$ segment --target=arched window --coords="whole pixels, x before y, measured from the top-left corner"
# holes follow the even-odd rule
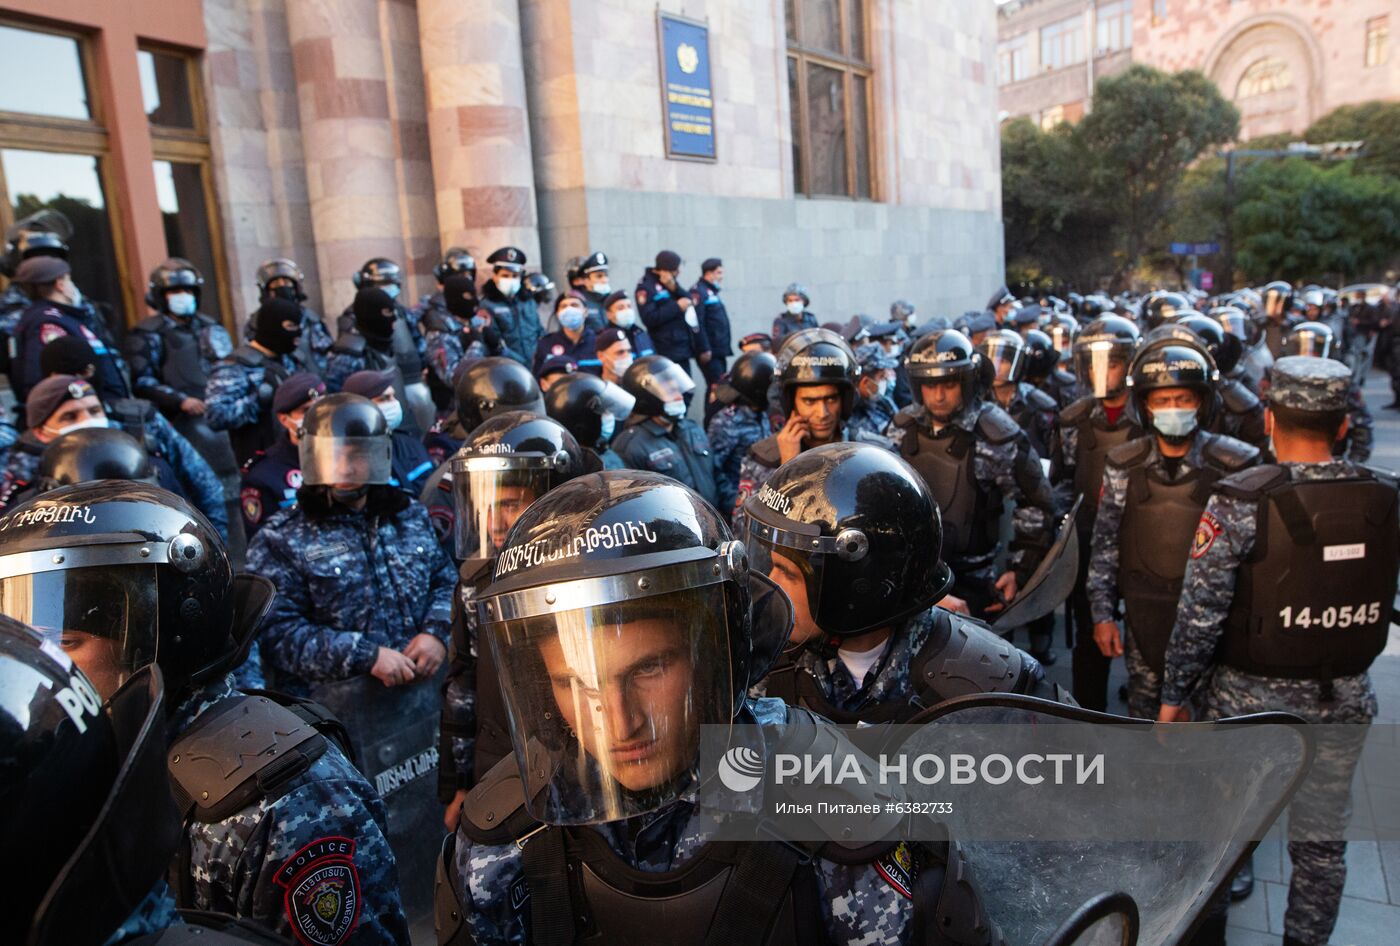
[[[1285,61],[1276,57],[1266,57],[1257,60],[1247,67],[1238,83],[1235,96],[1236,100],[1290,88],[1292,84],[1291,70]]]

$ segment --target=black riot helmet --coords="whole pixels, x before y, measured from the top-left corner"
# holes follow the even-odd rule
[[[875,445],[837,442],[812,448],[780,467],[744,505],[748,526],[748,552],[751,570],[771,576],[791,597],[799,575],[813,620],[827,635],[848,636],[885,627],[926,610],[947,593],[954,576],[941,557],[942,528],[939,510],[923,478],[896,454]]]
[[[537,304],[544,305],[549,303],[555,291],[555,285],[549,277],[541,272],[531,272],[524,277],[522,285],[522,293],[535,300]]]
[[[1180,318],[1176,324],[1191,331],[1199,339],[1215,361],[1217,368],[1223,375],[1233,369],[1242,355],[1244,349],[1239,339],[1228,332],[1220,322],[1209,316],[1194,312]]]
[[[443,258],[439,263],[434,266],[433,273],[435,278],[440,284],[445,283],[448,278],[455,275],[466,275],[475,280],[477,269],[476,261],[469,251],[463,247],[455,246],[445,251]]]
[[[44,492],[63,486],[99,480],[127,480],[155,485],[157,481],[148,452],[142,444],[125,431],[104,427],[78,429],[61,436],[46,446],[41,456],[37,479],[40,490]]]
[[[1138,415],[1146,423],[1151,415],[1147,409],[1147,395],[1153,391],[1168,388],[1186,388],[1198,392],[1201,402],[1197,412],[1197,425],[1205,428],[1213,419],[1218,400],[1216,393],[1220,375],[1214,360],[1199,340],[1163,337],[1142,347],[1133,360],[1128,381]]]
[[[138,672],[105,703],[93,684],[57,642],[9,618],[0,616],[0,775],[0,828],[11,862],[5,874],[6,908],[0,916],[0,941],[33,946],[104,942],[126,920],[164,875],[179,845],[181,819],[171,794],[165,760],[167,744],[163,683],[155,666]]]
[[[448,464],[455,505],[456,557],[461,560],[494,558],[505,544],[506,534],[525,509],[548,491],[586,472],[584,453],[573,435],[555,419],[524,411],[511,411],[492,417],[476,428]]]
[[[1291,284],[1285,281],[1279,280],[1267,284],[1261,289],[1260,294],[1262,298],[1262,315],[1266,318],[1280,320],[1288,314],[1293,300],[1293,288]]]
[[[1095,293],[1083,297],[1078,307],[1079,315],[1088,321],[1103,315],[1115,312],[1116,306],[1112,299],[1105,295]]]
[[[834,385],[840,390],[842,398],[841,420],[849,419],[854,406],[856,383],[861,373],[852,349],[840,335],[826,328],[806,328],[784,338],[776,357],[776,368],[781,388],[781,401],[785,415],[790,415],[794,409],[796,389],[803,386]]]
[[[166,295],[171,292],[188,292],[194,296],[198,308],[202,295],[203,277],[192,263],[182,258],[171,257],[159,264],[150,274],[145,301],[153,310],[167,313]]]
[[[69,249],[66,241],[74,233],[71,221],[60,212],[47,207],[16,221],[6,230],[4,236],[4,251],[0,258],[0,275],[13,276],[20,263],[27,258],[46,255],[64,259],[68,259]]]
[[[1129,364],[1140,343],[1141,337],[1136,325],[1125,317],[1110,315],[1101,317],[1084,326],[1076,337],[1073,349],[1075,375],[1094,398],[1115,397],[1126,389]]]
[[[1045,327],[1045,332],[1049,336],[1061,362],[1068,362],[1071,358],[1074,341],[1080,330],[1080,321],[1071,315],[1058,313],[1053,315]]]
[[[303,302],[307,297],[304,291],[305,275],[296,262],[288,258],[273,258],[264,262],[258,267],[255,276],[261,298],[265,300],[278,295],[292,302]],[[271,283],[278,279],[290,281],[293,285],[283,291],[283,287],[272,287]]]
[[[502,357],[488,357],[466,363],[456,379],[455,394],[457,417],[461,428],[468,434],[487,419],[497,414],[513,410],[526,410],[538,414],[545,414],[542,395],[537,381],[526,367],[513,359]]]
[[[1230,304],[1213,308],[1208,312],[1208,317],[1218,322],[1227,334],[1237,339],[1242,353],[1244,348],[1257,342],[1260,335],[1260,329],[1257,321],[1245,307],[1232,303]]]
[[[747,689],[765,675],[791,632],[791,605],[767,578],[750,572],[742,542],[734,541],[723,516],[695,492],[663,474],[619,469],[579,477],[546,494],[520,516],[496,562],[493,581],[476,600],[481,645],[493,648],[530,815],[550,825],[617,821],[668,806],[694,786],[701,725],[726,725],[741,711]]]
[[[402,286],[402,270],[399,264],[386,258],[369,259],[359,270],[352,275],[352,282],[357,290],[391,285]]]
[[[631,413],[636,403],[636,398],[619,386],[588,372],[574,372],[559,378],[544,395],[545,410],[548,416],[559,422],[584,446],[600,451],[606,448],[617,430]]]
[[[208,521],[184,499],[152,485],[110,479],[57,488],[0,515],[0,611],[47,634],[103,638],[114,646],[109,682],[117,685],[151,662],[160,665],[173,705],[194,688],[220,678],[243,661],[259,621],[275,593],[269,580],[248,575],[234,577],[222,539]],[[93,670],[94,683],[109,697],[114,686]]]
[[[766,411],[768,394],[777,370],[777,360],[771,353],[760,351],[742,353],[730,368],[728,381],[720,386],[716,397],[724,404],[740,403],[759,411]]]
[[[1046,332],[1036,329],[1027,332],[1024,337],[1025,351],[1024,359],[1025,363],[1024,373],[1027,380],[1034,382],[1048,377],[1058,365],[1060,356],[1051,337]]]
[[[621,387],[636,400],[632,412],[643,417],[658,417],[663,415],[675,418],[685,416],[684,396],[694,390],[695,385],[689,374],[667,357],[659,355],[651,355],[636,359],[623,375]],[[668,404],[681,406],[668,408]]]
[[[1162,291],[1151,294],[1144,303],[1142,309],[1144,326],[1149,330],[1170,321],[1174,321],[1181,313],[1192,308],[1190,300],[1182,293]]]
[[[1313,321],[1307,321],[1294,326],[1288,333],[1284,340],[1281,356],[1308,356],[1326,358],[1331,356],[1334,343],[1334,333],[1330,326],[1324,323]]]
[[[391,476],[392,445],[390,429],[383,413],[374,402],[360,395],[344,392],[337,392],[314,400],[303,415],[299,431],[298,450],[304,486],[333,486],[339,482],[357,485],[387,485]]]
[[[975,348],[981,356],[980,372],[984,383],[989,390],[992,384],[1019,382],[1025,375],[1025,341],[1017,331],[1010,329],[999,329],[988,333]]]
[[[15,242],[15,247],[21,260],[39,256],[51,256],[68,260],[69,246],[60,234],[44,230],[25,230]]]
[[[964,405],[970,404],[976,393],[976,383],[980,369],[981,355],[977,352],[969,338],[961,332],[953,329],[933,330],[915,341],[905,357],[905,367],[911,381],[915,385],[956,380],[962,383],[962,396]]]

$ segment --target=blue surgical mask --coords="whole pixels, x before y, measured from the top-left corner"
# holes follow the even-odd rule
[[[471,316],[470,323],[473,329],[482,330],[488,323],[486,316],[477,315]]]
[[[388,295],[392,299],[397,299],[399,296],[402,288],[396,284],[390,283],[380,287],[384,293]]]
[[[687,406],[683,400],[673,401],[665,402],[663,406],[663,411],[666,416],[676,419],[684,417],[687,412]]]
[[[612,369],[613,373],[620,377],[630,368],[633,362],[633,356],[629,355],[618,358],[614,363]]]
[[[167,307],[172,315],[185,317],[193,315],[198,307],[193,293],[183,292],[177,293],[169,293],[166,297]]]
[[[625,309],[617,310],[612,317],[613,324],[620,328],[625,330],[631,328],[635,323],[635,311],[629,307]]]
[[[610,441],[616,428],[616,417],[611,413],[603,413],[600,418],[600,433],[599,437],[600,441]]]
[[[401,403],[396,399],[392,401],[382,402],[377,405],[384,416],[391,432],[397,429],[401,424],[403,417],[403,409]]]
[[[559,311],[559,319],[561,326],[567,330],[574,331],[578,330],[584,325],[585,315],[583,309],[576,307],[567,307]]]
[[[1155,430],[1164,437],[1173,438],[1186,437],[1196,430],[1198,423],[1197,410],[1192,408],[1166,408],[1152,410],[1152,424]]]

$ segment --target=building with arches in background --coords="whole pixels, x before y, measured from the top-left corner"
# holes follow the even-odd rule
[[[1000,5],[998,21],[998,78],[1001,118],[1028,117],[1047,128],[1061,121],[1076,121],[1091,109],[1094,83],[1137,62],[1171,72],[1194,69],[1204,72],[1241,111],[1241,141],[1277,133],[1299,133],[1336,107],[1370,100],[1400,98],[1400,56],[1391,49],[1391,14],[1397,7],[1392,0],[1118,0],[1013,0]]]

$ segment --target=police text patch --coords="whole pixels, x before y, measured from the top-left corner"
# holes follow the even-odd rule
[[[274,882],[285,889],[284,906],[292,932],[303,946],[338,946],[346,941],[356,925],[362,904],[358,874],[354,862],[355,841],[341,837],[327,837],[311,842],[289,858],[277,871]]]
[[[1213,513],[1205,511],[1194,534],[1190,555],[1192,559],[1198,559],[1204,556],[1211,547],[1218,536],[1223,532],[1223,528]]]
[[[876,870],[894,889],[904,897],[912,899],[912,888],[917,872],[917,865],[908,844],[902,841],[891,851],[875,863]]]

